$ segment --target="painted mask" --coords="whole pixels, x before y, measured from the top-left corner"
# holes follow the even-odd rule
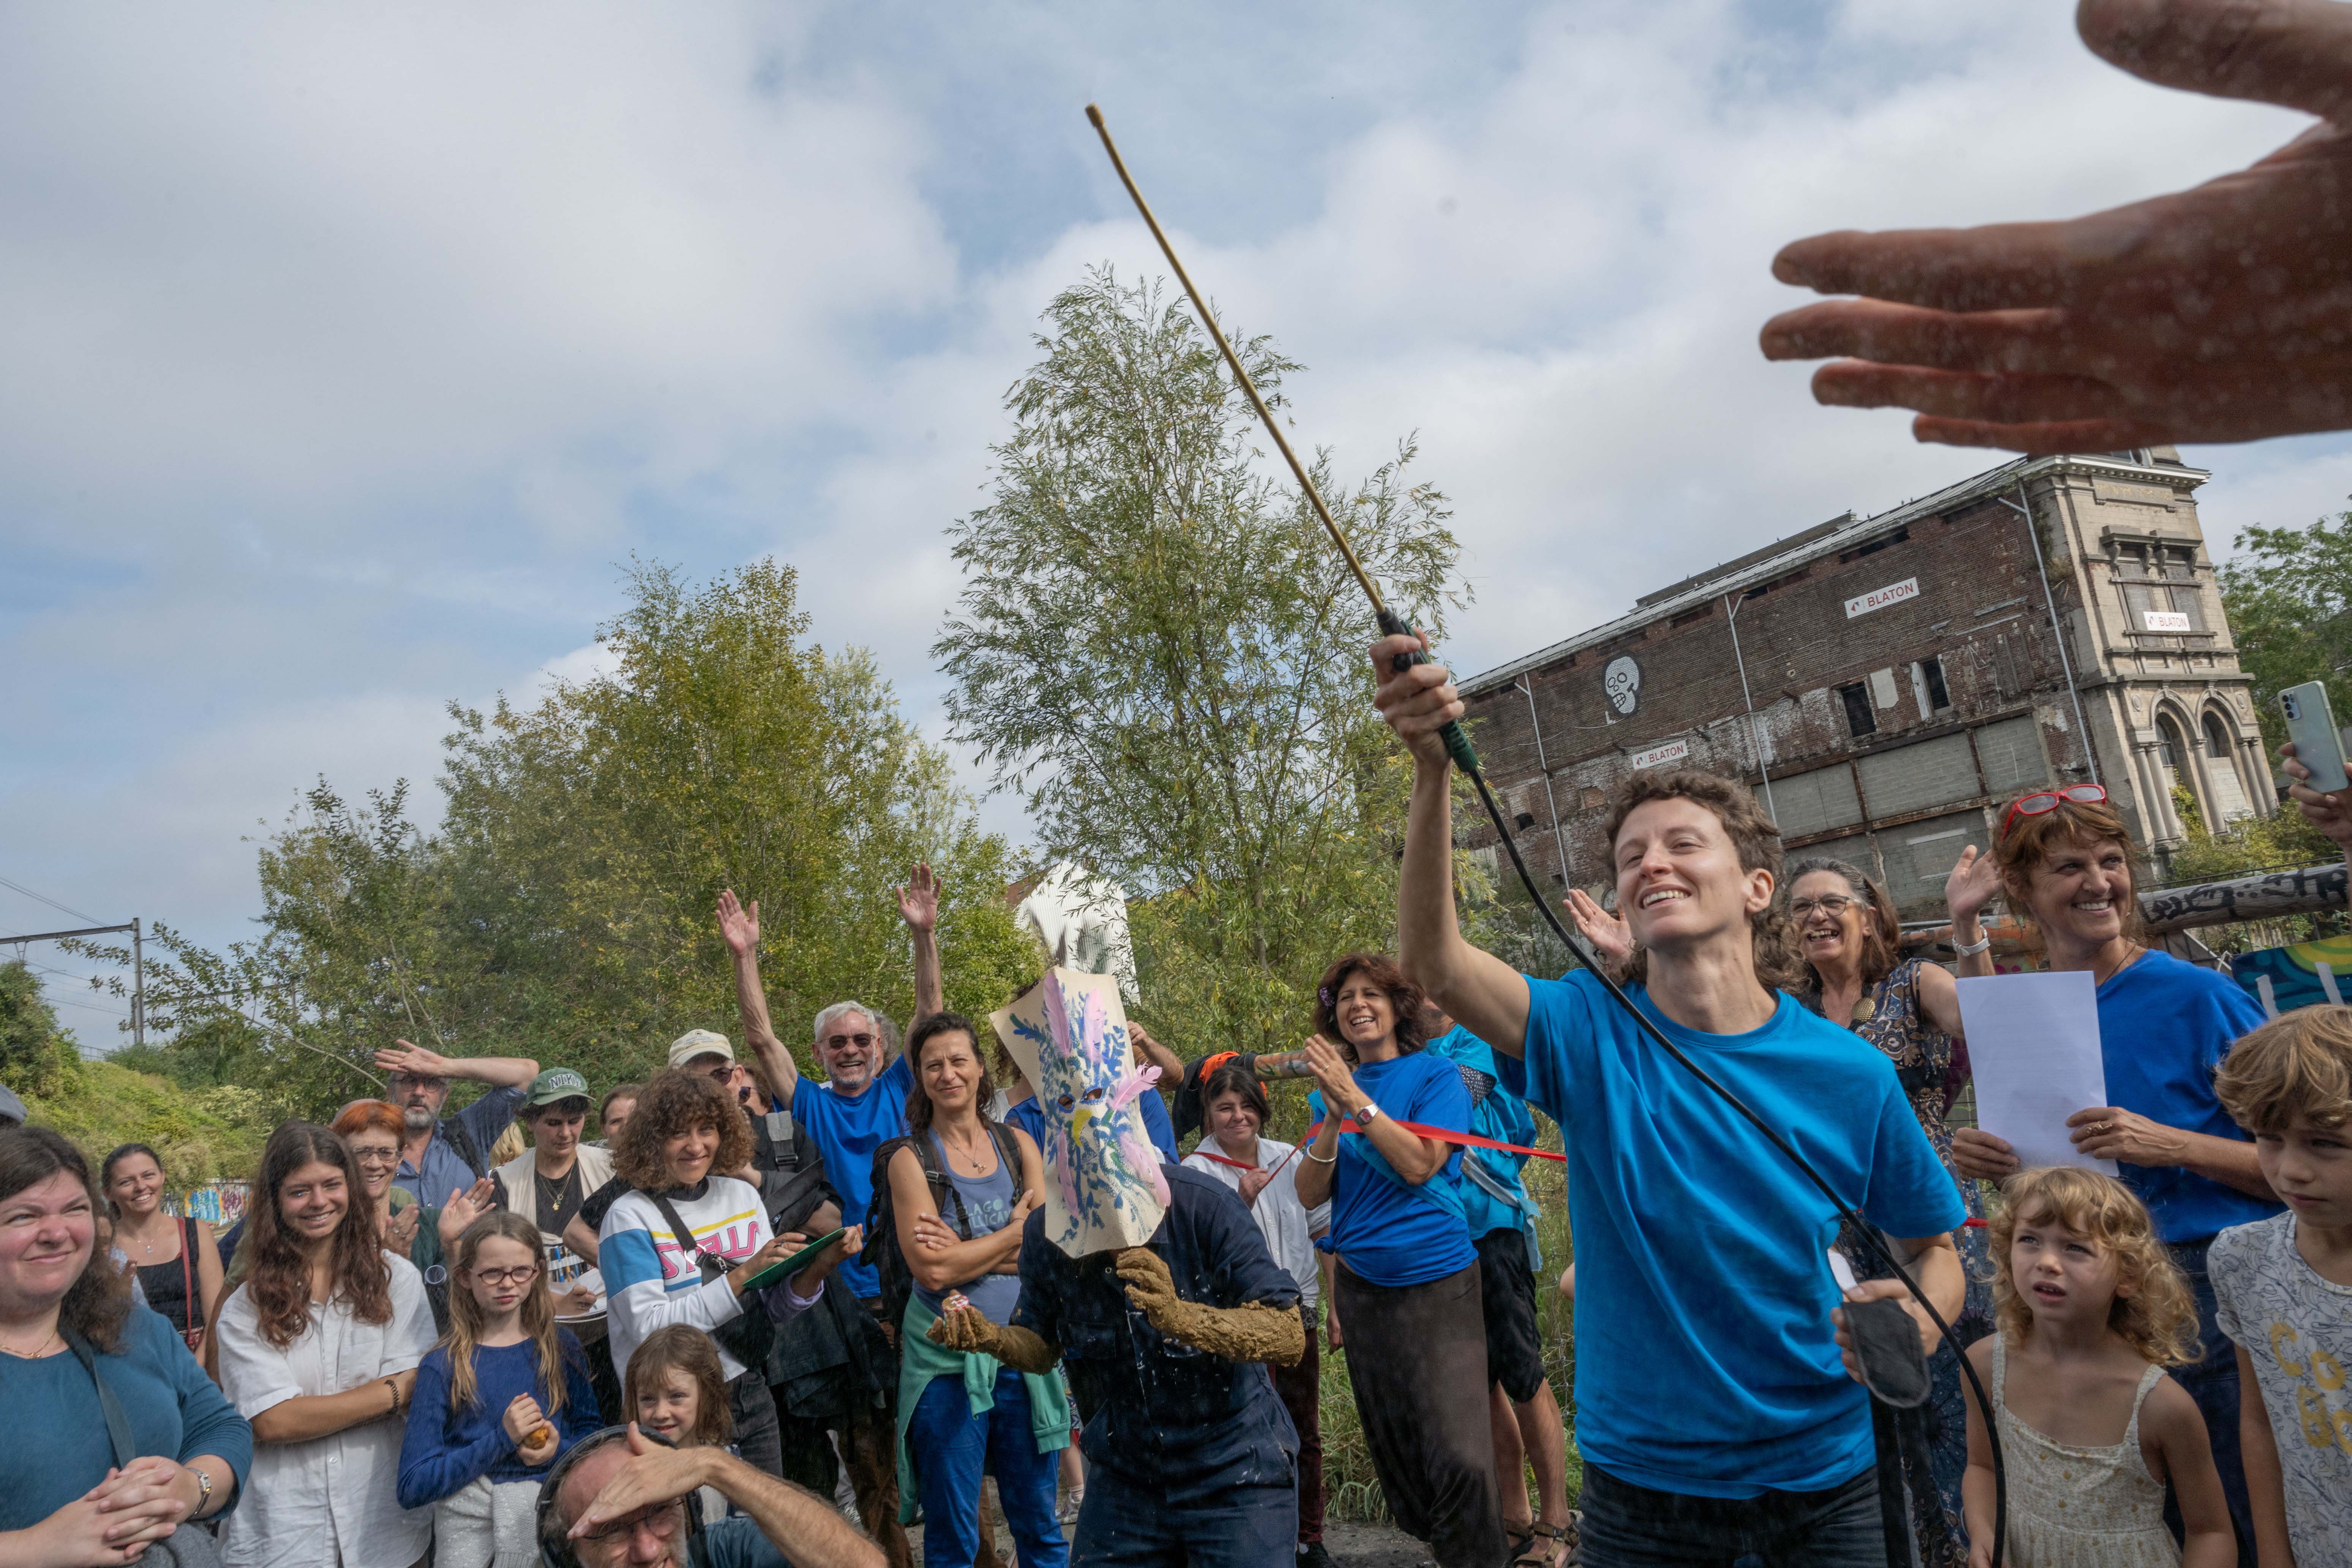
[[[1071,1258],[1141,1245],[1157,1230],[1169,1202],[1169,1193],[1137,1097],[1155,1091],[1158,1068],[1135,1067],[1117,978],[1057,967],[990,1020],[997,1035],[1034,1087],[1043,1114],[1047,1176],[1044,1204],[1045,1234]]]

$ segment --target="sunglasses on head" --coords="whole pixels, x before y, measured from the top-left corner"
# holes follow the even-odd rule
[[[2106,802],[2108,798],[2107,792],[2098,784],[2070,785],[2053,792],[2042,792],[2023,796],[2009,808],[2002,820],[2000,832],[2004,837],[2018,817],[2044,815],[2056,810],[2062,803],[2091,804]]]

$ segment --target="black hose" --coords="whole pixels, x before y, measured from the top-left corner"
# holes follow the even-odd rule
[[[1570,932],[1536,883],[1513,838],[1501,808],[1480,768],[1474,765],[1462,768],[1474,784],[1519,880],[1552,931],[1650,1039],[1769,1141],[1831,1204],[1843,1219],[1876,1251],[1953,1348],[1983,1420],[1991,1454],[1996,1492],[1995,1540],[1992,1547],[1991,1568],[2001,1568],[2006,1531],[2006,1474],[1997,1420],[1990,1400],[1967,1354],[1953,1339],[1952,1331],[1906,1266],[1883,1241],[1877,1229],[1849,1206],[1801,1153],[1747,1103],[1693,1060],[1637,1006],[1609,973],[1600,956],[1580,935]]]

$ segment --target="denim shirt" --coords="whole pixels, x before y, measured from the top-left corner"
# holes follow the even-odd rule
[[[423,1155],[421,1169],[403,1156],[392,1184],[406,1191],[421,1204],[436,1207],[446,1205],[452,1192],[470,1190],[479,1175],[488,1174],[490,1150],[515,1118],[528,1092],[528,1086],[490,1088],[465,1109],[437,1121]],[[446,1127],[452,1121],[462,1123],[485,1163],[481,1172],[474,1171],[457,1152],[449,1137]]]
[[[1045,1237],[1043,1209],[1029,1215],[1020,1256],[1021,1301],[1012,1321],[1060,1345],[1084,1423],[1083,1451],[1089,1465],[1107,1465],[1134,1484],[1160,1490],[1171,1505],[1209,1498],[1234,1487],[1292,1485],[1298,1438],[1265,1364],[1234,1363],[1165,1338],[1129,1301],[1115,1270],[1117,1251],[1107,1250],[1073,1260]],[[1254,1217],[1234,1194],[1212,1177],[1163,1163],[1171,1203],[1148,1246],[1168,1266],[1178,1297],[1223,1309],[1255,1302],[1293,1310],[1300,1300],[1296,1281],[1271,1258]]]

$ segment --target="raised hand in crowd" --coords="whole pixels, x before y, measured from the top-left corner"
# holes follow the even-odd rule
[[[1969,947],[1982,940],[1981,912],[2003,889],[1996,858],[1972,845],[1966,846],[1945,884],[1945,899],[1956,944]],[[1990,950],[1960,956],[1956,962],[1956,973],[1981,977],[1995,973]]]
[[[1814,396],[1825,405],[1914,408],[1917,439],[2043,454],[2127,448],[2158,443],[2235,441],[2352,426],[2352,6],[2323,0],[2083,0],[2076,16],[2084,43],[2113,64],[2158,85],[2301,109],[2325,120],[2252,167],[2183,191],[2068,221],[1811,237],[1783,248],[1772,265],[1780,281],[1857,299],[1814,304],[1775,317],[1761,332],[1768,359],[1840,357],[1813,375]]]
[[[936,928],[939,908],[939,893],[936,877],[928,864],[918,863],[910,871],[908,882],[896,889],[898,905],[903,921],[913,931],[930,931]]]
[[[761,932],[757,900],[753,900],[748,907],[741,903],[731,888],[723,889],[718,899],[717,914],[720,933],[730,952],[739,957],[755,957]]]
[[[483,1176],[467,1190],[453,1190],[437,1215],[436,1229],[446,1256],[453,1258],[457,1255],[458,1239],[474,1222],[496,1206],[497,1184],[493,1177]]]
[[[1629,925],[1580,889],[1570,889],[1563,902],[1580,935],[1592,945],[1613,977],[1622,976],[1633,954],[1634,943]]]

